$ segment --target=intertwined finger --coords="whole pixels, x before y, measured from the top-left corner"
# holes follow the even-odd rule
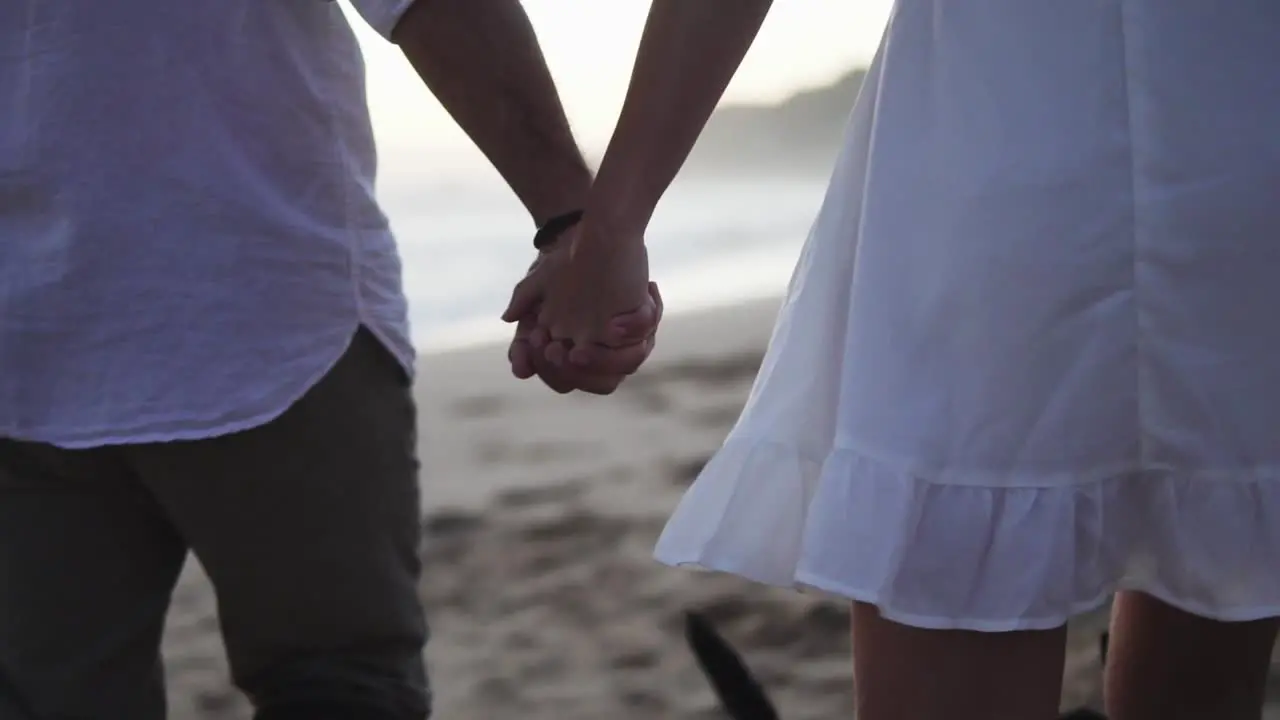
[[[545,265],[537,261],[530,269],[526,277],[516,284],[507,307],[502,314],[503,321],[510,323],[519,321],[527,317],[537,317],[543,293],[544,277],[542,269]]]
[[[512,340],[508,350],[508,358],[512,373],[518,379],[528,379],[536,373],[533,362],[535,352],[524,339],[517,337]]]
[[[543,355],[548,362],[560,367],[588,368],[597,373],[629,375],[637,371],[651,353],[655,343],[657,329],[664,312],[664,305],[657,283],[649,282],[649,299],[645,305],[635,311],[618,316],[611,320],[604,342],[598,342],[583,346],[573,344],[569,341],[554,339],[547,333],[545,346],[541,344]]]
[[[610,334],[605,344],[611,347],[622,347],[641,342],[653,334],[662,318],[664,307],[657,283],[648,282],[649,301],[635,312],[622,315],[613,319],[610,326]]]
[[[528,316],[519,322],[508,350],[508,357],[513,375],[519,379],[528,379],[536,373],[535,362],[540,355],[539,351],[531,346],[529,339],[530,334],[534,329],[534,316]]]
[[[578,390],[592,394],[607,395],[615,391],[627,374],[610,370],[612,363],[604,367],[586,370],[572,367],[557,367],[544,359],[541,351],[533,346],[532,339],[540,334],[532,315],[520,320],[508,351],[508,355],[513,375],[520,379],[527,379],[537,375],[544,384],[557,393],[564,394]],[[545,332],[540,333],[545,337]]]

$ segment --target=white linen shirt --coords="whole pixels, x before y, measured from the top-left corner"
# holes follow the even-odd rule
[[[333,366],[360,325],[366,325],[409,370],[413,363],[399,259],[388,225],[374,198],[375,152],[365,95],[363,59],[340,5],[322,0],[5,0],[0,3],[0,436],[77,447],[211,437],[259,425],[281,414]],[[354,0],[354,6],[386,37],[412,0]]]

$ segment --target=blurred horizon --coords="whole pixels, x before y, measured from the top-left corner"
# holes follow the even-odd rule
[[[562,0],[524,0],[523,4],[533,24],[584,153],[593,157],[603,151],[623,100],[650,0],[612,0],[608,3]],[[795,92],[831,83],[847,71],[869,63],[888,17],[892,0],[797,0],[775,3],[754,46],[725,94],[724,104],[757,104],[781,101]],[[364,50],[367,65],[369,103],[384,169],[394,176],[429,174],[441,179],[497,179],[484,159],[425,88],[398,49],[372,31],[345,1],[341,0]]]

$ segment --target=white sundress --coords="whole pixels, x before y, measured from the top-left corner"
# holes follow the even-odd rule
[[[877,605],[889,619],[920,627],[1001,631],[1052,627],[1102,604],[1117,589],[1139,589],[1198,615],[1230,621],[1280,615],[1280,2],[1268,0],[899,0],[857,102],[825,201],[798,264],[764,363],[739,422],[675,510],[656,548],[661,562],[732,572],[763,583],[817,589]]]

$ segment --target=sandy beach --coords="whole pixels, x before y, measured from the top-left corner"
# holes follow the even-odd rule
[[[659,566],[649,553],[671,507],[737,418],[767,343],[778,302],[761,301],[667,319],[651,362],[612,397],[556,396],[535,381],[520,382],[508,375],[504,347],[483,347],[424,357],[418,386],[422,443],[426,571],[421,590],[433,632],[428,657],[436,698],[436,719],[457,720],[515,717],[565,720],[607,718],[723,718],[682,640],[682,610],[702,608],[746,657],[789,720],[828,720],[852,715],[847,606],[829,599],[756,586],[733,578]],[[248,717],[246,703],[229,684],[218,635],[215,604],[207,582],[193,563],[175,593],[165,646],[172,719],[205,720]],[[1097,701],[1099,676],[1095,639],[1106,620],[1101,612],[1074,625],[1063,704]]]

